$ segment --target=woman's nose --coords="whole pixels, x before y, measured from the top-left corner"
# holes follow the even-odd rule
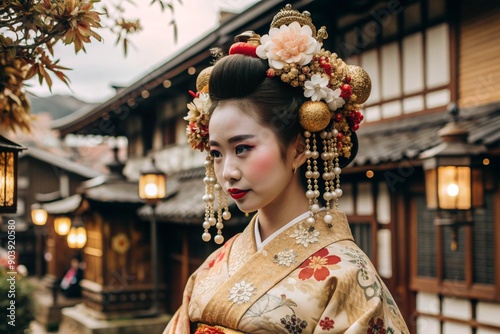
[[[234,162],[229,159],[225,161],[223,172],[223,179],[229,182],[233,182],[239,180],[241,176],[241,173],[239,169]]]

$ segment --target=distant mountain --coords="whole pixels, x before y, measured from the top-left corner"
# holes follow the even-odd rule
[[[45,112],[51,114],[53,120],[66,116],[86,106],[94,104],[82,101],[72,96],[64,95],[59,95],[55,94],[47,97],[38,97],[30,96],[31,104],[32,104],[31,113],[36,114]]]

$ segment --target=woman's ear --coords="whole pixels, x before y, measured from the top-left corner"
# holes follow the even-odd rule
[[[298,169],[306,160],[305,152],[306,150],[306,146],[305,141],[302,135],[299,134],[296,139],[293,145],[294,147],[295,153],[294,160],[294,164]]]

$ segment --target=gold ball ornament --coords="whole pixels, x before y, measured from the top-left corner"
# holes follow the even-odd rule
[[[305,101],[301,106],[299,110],[299,120],[302,127],[306,130],[312,132],[317,132],[322,130],[326,128],[330,121],[330,112],[329,108],[325,102],[319,101]]]
[[[205,91],[209,91],[206,87],[208,87],[209,79],[213,66],[210,66],[201,71],[198,76],[196,82],[196,88],[198,92],[203,92],[205,87]]]
[[[365,102],[369,98],[371,91],[371,80],[369,76],[366,71],[362,68],[358,66],[354,65],[349,65],[348,72],[351,78],[350,84],[352,88],[353,94],[357,95],[356,103],[361,104]]]

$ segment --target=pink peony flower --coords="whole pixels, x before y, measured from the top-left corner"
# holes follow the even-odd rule
[[[261,36],[261,44],[257,49],[257,55],[263,59],[268,59],[270,67],[277,69],[282,69],[285,64],[296,63],[299,65],[305,65],[311,62],[314,55],[320,51],[321,44],[312,36],[312,31],[310,27],[306,25],[301,27],[298,22],[293,22],[289,25],[283,25],[279,28],[271,28],[268,35]]]

